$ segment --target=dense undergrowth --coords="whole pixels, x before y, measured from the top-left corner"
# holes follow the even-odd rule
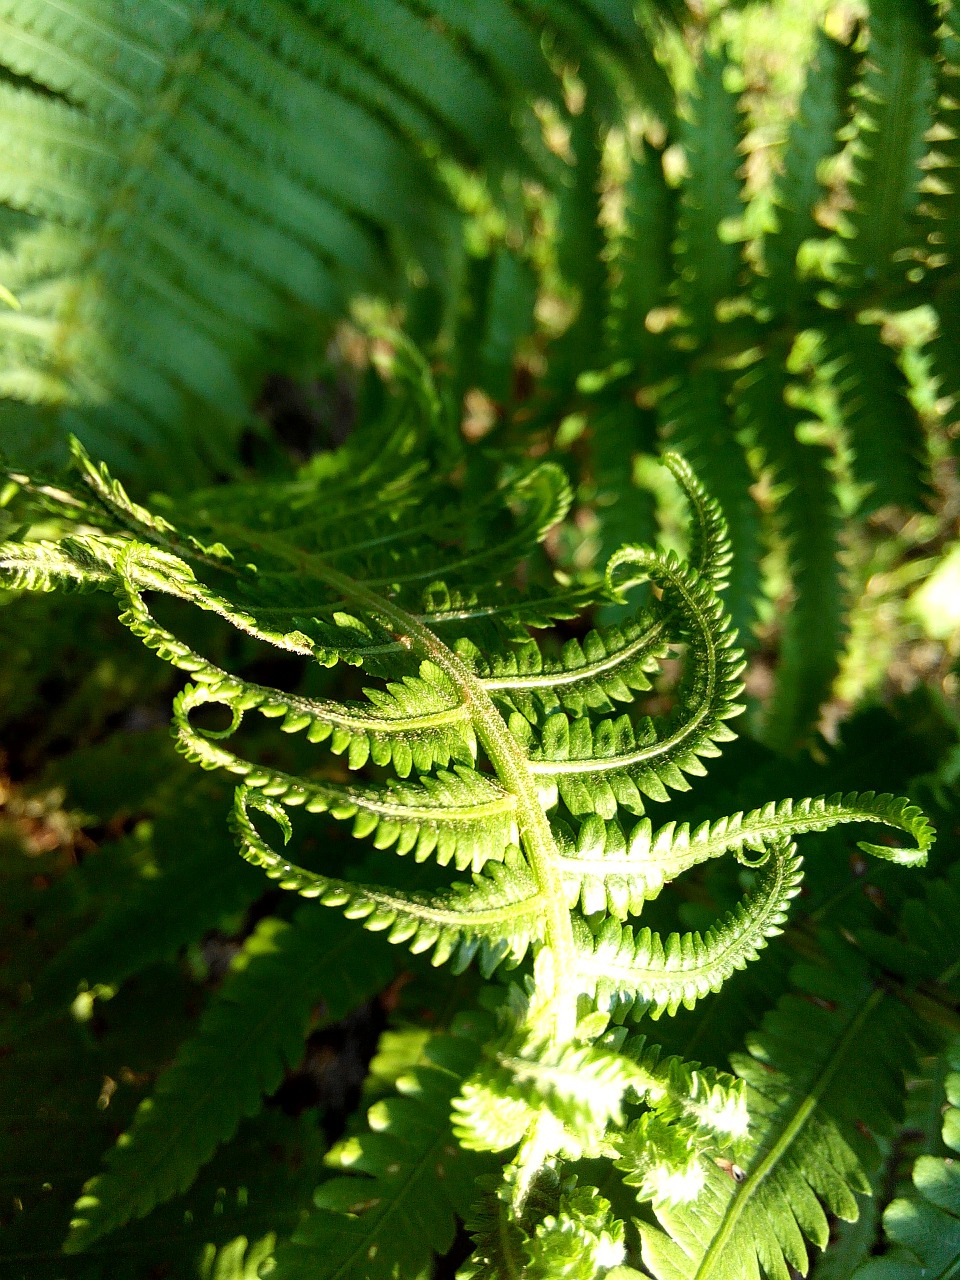
[[[0,1261],[17,1280],[176,1277],[652,1277],[656,1280],[838,1280],[949,1274],[957,1265],[958,826],[956,332],[956,8],[923,0],[691,7],[610,0],[226,4],[0,1],[0,393],[6,481],[0,495],[0,871],[3,878]]]

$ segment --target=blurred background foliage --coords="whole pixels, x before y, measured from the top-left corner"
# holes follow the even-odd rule
[[[444,402],[452,450],[557,457],[571,476],[577,501],[547,546],[559,574],[589,579],[620,542],[682,538],[678,493],[651,460],[665,442],[683,451],[727,510],[738,555],[729,600],[750,657],[745,735],[695,795],[705,814],[784,794],[861,787],[906,792],[928,807],[943,833],[931,876],[947,884],[958,855],[960,592],[960,278],[959,274],[960,10],[932,0],[649,0],[364,0],[0,1],[0,439],[13,479],[0,494],[0,536],[15,529],[18,475],[57,471],[73,431],[138,493],[289,474],[376,413],[387,352],[372,328],[400,327],[427,355]],[[292,911],[236,858],[224,820],[230,789],[180,761],[165,730],[175,680],[115,622],[109,600],[0,596],[0,874],[8,907],[0,949],[2,1138],[0,1261],[12,1277],[255,1277],[310,1199],[328,1145],[421,1051],[423,1018],[445,1019],[429,975],[362,942],[370,973],[342,1010],[330,996],[343,974],[317,979],[254,1106],[191,1189],[72,1260],[60,1254],[75,1195],[255,944]],[[684,1051],[721,1065],[790,985],[790,962],[810,955],[816,929],[892,931],[918,888],[859,864],[845,835],[812,837],[810,886],[782,947],[673,1032]],[[840,1280],[885,1247],[880,1213],[909,1187],[913,1157],[946,1155],[937,1120],[949,1058],[928,1046],[911,1072],[908,1113],[876,1159],[875,1206],[815,1266],[817,1280]],[[687,920],[697,924],[736,892],[738,869],[717,866],[679,887]],[[256,652],[230,654],[247,678],[321,683],[326,673],[260,671]],[[925,1012],[948,1034],[960,1032],[955,991],[947,983]],[[360,855],[324,827],[331,863],[347,866]],[[436,1274],[453,1274],[459,1241]],[[211,627],[206,651],[228,642]]]

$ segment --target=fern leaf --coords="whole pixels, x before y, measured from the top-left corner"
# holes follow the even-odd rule
[[[643,141],[632,159],[625,183],[625,207],[622,227],[607,250],[610,260],[609,313],[607,318],[608,344],[615,359],[634,359],[638,364],[642,375],[646,375],[657,353],[654,337],[645,326],[646,317],[654,308],[666,305],[669,299],[670,271],[670,253],[676,230],[676,197],[665,181],[661,152]]]
[[[330,782],[308,781],[239,757],[214,740],[225,735],[193,728],[188,713],[197,706],[219,699],[207,686],[187,686],[173,703],[178,747],[189,760],[207,769],[224,769],[244,779],[246,785],[289,807],[302,805],[311,813],[328,813],[340,820],[353,820],[353,834],[359,838],[371,837],[376,849],[395,848],[401,856],[411,852],[418,863],[433,855],[441,866],[453,862],[459,871],[469,866],[478,871],[489,859],[502,860],[506,849],[517,842],[516,799],[484,775],[463,766],[423,777],[418,784],[392,782],[381,789],[368,784],[356,787]]]
[[[665,785],[687,790],[684,772],[700,772],[699,756],[714,754],[716,741],[728,740],[732,735],[724,722],[742,709],[734,700],[742,688],[737,679],[743,667],[720,602],[711,588],[671,555],[663,556],[637,548],[624,548],[608,564],[607,577],[612,587],[616,571],[625,566],[665,588],[683,620],[684,635],[696,655],[690,670],[696,672],[677,723],[659,740],[650,726],[639,735],[626,717],[602,723],[595,733],[586,719],[571,721],[560,711],[546,720],[541,742],[528,747],[531,773],[547,785],[555,785],[572,814],[595,812],[604,817],[614,817],[618,804],[633,812],[643,812],[642,793],[656,799],[666,799]],[[529,733],[527,722],[516,725],[516,732]]]
[[[793,311],[806,297],[807,289],[797,269],[797,254],[804,241],[824,235],[814,213],[824,194],[819,175],[820,164],[839,149],[838,132],[847,121],[850,110],[850,90],[853,74],[853,59],[850,50],[819,30],[816,49],[808,69],[796,117],[791,123],[784,154],[783,171],[774,188],[776,229],[763,240],[763,258],[767,275],[757,288],[764,307],[781,314]]]
[[[449,961],[456,972],[464,969],[476,955],[482,972],[488,974],[503,960],[518,964],[537,935],[542,905],[535,881],[517,850],[507,852],[502,863],[491,863],[485,873],[475,875],[472,887],[457,882],[448,893],[412,893],[350,883],[307,870],[280,857],[260,835],[249,816],[249,807],[272,816],[288,840],[292,829],[284,811],[259,792],[238,788],[232,823],[243,857],[285,888],[341,909],[348,918],[362,921],[366,929],[387,932],[388,941],[407,944],[414,953],[432,951],[431,962],[436,966]]]
[[[397,1082],[401,1093],[376,1103],[369,1113],[370,1130],[350,1139],[340,1151],[340,1164],[351,1174],[322,1183],[313,1197],[315,1206],[288,1243],[278,1248],[274,1273],[278,1280],[328,1280],[349,1276],[361,1280],[389,1280],[396,1275],[413,1276],[421,1274],[436,1254],[444,1254],[454,1241],[457,1216],[465,1216],[475,1195],[475,1179],[486,1167],[482,1157],[459,1149],[450,1130],[449,1113],[451,1100],[475,1058],[476,1049],[463,1039],[434,1037],[425,1051],[424,1061]]]
[[[872,987],[863,965],[847,950],[836,970],[804,968],[800,994],[786,996],[749,1043],[750,1054],[734,1058],[734,1069],[747,1081],[752,1122],[746,1149],[737,1155],[745,1176],[739,1184],[713,1164],[705,1170],[705,1190],[693,1206],[664,1206],[656,1210],[661,1229],[641,1225],[643,1260],[656,1280],[759,1280],[761,1275],[787,1280],[789,1264],[804,1272],[808,1265],[807,1239],[823,1249],[830,1233],[825,1209],[848,1221],[858,1216],[856,1195],[870,1192],[865,1169],[877,1151],[867,1134],[889,1135],[894,1125],[897,1092],[887,1086],[891,1077],[899,1077],[912,1058],[901,1007],[880,988]],[[852,1072],[859,1083],[855,1091],[846,1087]]]
[[[768,939],[780,932],[790,900],[800,891],[800,863],[791,846],[778,846],[771,851],[754,893],[727,919],[703,936],[698,933],[668,936],[666,942],[646,928],[635,935],[630,926],[622,926],[612,919],[601,924],[592,940],[592,949],[578,962],[582,990],[597,1008],[619,1021],[632,1012],[658,1018],[666,1010],[672,1014],[682,1005],[689,1008],[711,991],[717,991],[731,974],[756,958]]]
[[[689,175],[681,191],[675,262],[677,297],[694,337],[705,342],[717,330],[717,304],[736,295],[742,264],[740,246],[726,235],[724,224],[742,215],[741,191],[739,178],[741,129],[737,101],[724,85],[724,76],[729,64],[725,50],[705,53],[699,69],[694,98],[681,125],[680,140],[684,148]],[[723,504],[723,494],[708,483]],[[732,512],[724,504],[729,520]]]
[[[622,1124],[625,1095],[643,1079],[628,1058],[596,1046],[556,1045],[534,1037],[520,1035],[507,1042],[486,1047],[486,1060],[467,1081],[453,1107],[453,1129],[461,1144],[471,1150],[500,1150],[513,1146],[525,1136],[540,1107],[546,1106],[560,1124],[568,1128],[574,1157],[598,1144],[609,1124]],[[513,1130],[505,1120],[511,1113],[515,1117]]]
[[[0,385],[7,394],[53,404],[62,431],[71,420],[90,446],[128,460],[181,443],[200,465],[227,461],[260,374],[307,317],[335,314],[348,294],[371,287],[399,291],[410,251],[443,287],[441,262],[458,220],[437,179],[437,163],[423,153],[533,171],[509,102],[524,116],[530,85],[555,98],[558,86],[539,48],[539,27],[496,0],[458,18],[388,0],[306,5],[238,0],[206,17],[195,5],[152,12],[148,23],[134,6],[38,2],[3,5],[3,60],[7,68],[43,89],[3,87],[4,164],[0,165],[0,192],[19,209],[35,212],[38,230],[15,237],[4,267],[24,305],[18,325],[0,324]],[[202,435],[190,421],[201,404],[211,425]],[[306,127],[322,117],[324,130]]]
[[[849,217],[847,253],[853,266],[856,285],[871,287],[901,269],[898,255],[918,238],[917,214],[922,161],[927,153],[926,134],[932,122],[936,91],[932,7],[920,0],[870,0],[870,38],[858,94],[853,148],[854,166],[851,184],[855,206]]]
[[[926,1276],[948,1277],[960,1263],[960,1186],[955,1159],[924,1155],[916,1160],[912,1174],[914,1193],[894,1200],[883,1213],[883,1228],[890,1248],[882,1257],[866,1261],[855,1273],[855,1280],[920,1280]],[[944,1144],[952,1151],[960,1152],[960,1054],[955,1043],[948,1052],[948,1062],[952,1070],[945,1080],[946,1103],[943,1111],[942,1134]]]
[[[550,368],[550,381],[560,389],[573,385],[584,365],[597,367],[602,361],[603,322],[606,306],[606,275],[603,259],[604,235],[599,223],[602,174],[602,139],[593,101],[588,97],[583,109],[569,118],[570,141],[573,158],[572,170],[558,192],[558,266],[564,277],[577,291],[577,311],[573,321],[554,345]]]
[[[664,884],[694,866],[712,858],[748,850],[762,851],[780,836],[792,838],[804,832],[826,830],[840,823],[880,823],[915,837],[914,849],[866,841],[859,842],[863,851],[905,866],[924,866],[934,836],[931,827],[921,810],[907,801],[886,794],[852,792],[796,801],[786,800],[696,826],[671,822],[653,832],[649,819],[642,819],[627,836],[618,824],[589,816],[581,825],[576,841],[562,834],[559,862],[571,908],[579,902],[586,915],[603,909],[617,920],[641,913],[643,902],[658,895]]]
[[[735,626],[741,635],[748,635],[759,590],[760,530],[759,514],[750,493],[753,477],[744,449],[744,442],[728,403],[734,379],[724,370],[701,366],[690,371],[661,397],[656,408],[672,447],[681,452],[724,512],[732,545],[733,559],[726,599]]]
[[[775,748],[792,752],[813,728],[839,668],[839,655],[845,630],[846,594],[839,557],[840,513],[836,486],[828,468],[829,456],[824,448],[797,440],[799,415],[787,400],[786,351],[775,348],[742,376],[736,389],[738,408],[747,429],[765,452],[766,460],[781,487],[775,515],[788,548],[788,561],[795,598],[785,617],[774,697],[764,729],[764,738]]]
[[[926,447],[921,424],[907,394],[908,386],[894,353],[882,340],[878,326],[867,323],[837,322],[824,328],[824,352],[831,365],[842,416],[854,449],[854,469],[857,479],[872,487],[863,509],[868,511],[889,503],[897,503],[915,511],[922,508],[926,483]]]
[[[78,1201],[66,1248],[74,1253],[133,1217],[144,1216],[157,1204],[187,1188],[218,1145],[232,1137],[242,1119],[258,1111],[263,1096],[278,1087],[285,1069],[298,1063],[313,1007],[322,1000],[325,1019],[336,1020],[377,991],[388,980],[391,968],[383,950],[372,949],[345,921],[332,920],[316,908],[303,908],[289,926],[274,918],[264,921],[246,943],[235,968],[170,1067],[159,1077],[153,1095],[140,1105],[132,1126],[106,1158],[106,1171],[88,1183]]]

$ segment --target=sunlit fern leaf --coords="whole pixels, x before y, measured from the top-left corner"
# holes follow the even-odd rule
[[[302,908],[291,925],[268,917],[248,939],[229,977],[204,1014],[193,1036],[186,1040],[172,1065],[159,1077],[153,1092],[141,1105],[130,1128],[107,1155],[105,1171],[89,1182],[78,1200],[66,1249],[80,1252],[94,1240],[190,1186],[217,1146],[232,1137],[242,1119],[258,1112],[263,1098],[280,1084],[285,1068],[295,1067],[302,1053],[312,1008],[322,1001],[324,1020],[335,1021],[377,992],[392,975],[386,952],[371,948],[346,921],[334,921],[317,908]]]
[[[657,1210],[660,1229],[641,1225],[644,1262],[656,1280],[761,1280],[789,1280],[789,1265],[806,1274],[808,1241],[823,1249],[829,1237],[828,1212],[849,1220],[858,1216],[857,1195],[870,1192],[865,1169],[878,1154],[871,1134],[886,1137],[896,1124],[902,1076],[913,1056],[902,1007],[881,987],[873,986],[864,966],[850,950],[844,950],[842,968],[808,967],[798,974],[799,992],[784,998],[749,1043],[750,1054],[734,1057],[734,1069],[747,1081],[751,1123],[749,1135],[737,1161],[745,1176],[739,1182],[713,1164],[705,1170],[706,1187],[694,1206],[666,1206]],[[855,1092],[846,1087],[852,1072],[859,1082]]]
[[[627,716],[604,720],[595,729],[586,718],[572,719],[559,710],[546,718],[540,736],[535,738],[528,722],[515,715],[510,720],[511,729],[518,735],[529,757],[531,771],[544,788],[555,787],[573,814],[594,812],[613,818],[619,805],[634,813],[643,812],[643,796],[661,800],[667,797],[666,785],[681,790],[690,789],[684,774],[704,771],[699,757],[717,754],[716,742],[728,740],[733,735],[724,722],[742,710],[736,699],[742,689],[738,679],[743,665],[721,605],[712,588],[669,553],[665,557],[640,548],[624,548],[609,561],[608,580],[613,587],[618,570],[628,569],[627,578],[648,579],[663,589],[666,602],[674,614],[676,630],[695,655],[686,675],[677,715],[660,735],[649,720],[635,727]]]
[[[283,809],[257,791],[238,789],[237,793],[232,823],[242,856],[283,887],[341,910],[348,918],[361,921],[367,930],[386,931],[389,941],[406,945],[416,954],[428,951],[435,966],[449,961],[456,972],[464,968],[476,957],[483,973],[489,974],[502,961],[518,964],[536,938],[543,905],[534,880],[518,849],[507,849],[501,862],[489,864],[485,873],[474,874],[472,886],[457,881],[449,891],[431,893],[407,891],[353,883],[308,870],[282,858],[258,832],[248,810],[260,810],[275,819],[287,840],[292,830]]]
[[[246,785],[289,807],[303,806],[308,813],[328,813],[340,820],[353,822],[353,834],[359,838],[370,838],[377,849],[395,848],[400,855],[412,852],[417,863],[433,856],[441,866],[453,861],[458,870],[479,870],[488,859],[500,860],[517,839],[516,800],[484,775],[463,766],[424,777],[418,784],[392,781],[384,787],[356,786],[329,781],[304,779],[241,758],[216,741],[220,735],[196,729],[189,720],[190,710],[219,700],[206,686],[187,686],[173,704],[178,747],[189,760],[208,769],[224,769],[244,779]]]
[[[558,1046],[533,1036],[516,1035],[486,1045],[480,1067],[467,1080],[453,1107],[454,1130],[461,1144],[473,1150],[497,1150],[514,1146],[523,1137],[538,1108],[545,1105],[560,1124],[566,1126],[574,1137],[574,1153],[599,1141],[610,1123],[622,1124],[625,1096],[644,1079],[627,1057],[601,1047],[585,1045]],[[498,1110],[502,1120],[504,1103],[520,1123],[514,1133],[498,1121]]]
[[[855,1271],[855,1280],[919,1280],[930,1276],[949,1277],[960,1264],[960,1183],[956,1158],[922,1155],[916,1161],[912,1170],[913,1193],[893,1200],[884,1211],[883,1221],[886,1249],[881,1257],[869,1260]],[[952,1151],[960,1153],[960,1048],[955,1042],[947,1052],[947,1062],[952,1069],[945,1082],[945,1101],[943,1109],[942,1134],[944,1145]]]
[[[260,1280],[262,1266],[271,1260],[276,1242],[275,1235],[271,1232],[252,1240],[242,1235],[219,1247],[211,1246],[205,1249],[198,1274],[200,1280]]]
[[[800,414],[788,401],[787,351],[775,346],[745,372],[737,384],[736,397],[741,421],[762,449],[779,489],[774,516],[787,546],[794,600],[784,619],[775,693],[764,728],[764,739],[781,750],[794,751],[815,726],[820,707],[827,698],[839,664],[847,604],[844,577],[839,559],[840,511],[835,480],[829,468],[829,456],[824,447],[797,439]]]
[[[771,937],[781,932],[790,900],[800,891],[800,861],[791,848],[777,846],[769,854],[752,893],[732,916],[704,934],[673,934],[665,939],[647,929],[636,931],[609,918],[583,939],[588,948],[578,964],[581,990],[591,1003],[620,1022],[629,1014],[658,1017],[665,1012],[673,1013],[682,1005],[689,1008],[710,992],[718,989],[731,974],[753,960]]]
[[[840,823],[878,823],[912,836],[917,842],[917,852],[875,842],[865,842],[866,852],[906,862],[924,857],[932,838],[930,826],[919,808],[891,795],[854,792],[794,801],[788,800],[692,827],[689,823],[670,822],[655,831],[646,817],[626,833],[617,821],[604,822],[594,815],[582,820],[576,838],[567,828],[558,831],[559,861],[571,908],[579,903],[587,916],[602,910],[618,920],[640,914],[643,902],[658,895],[664,884],[702,862],[730,853],[761,852],[779,835],[793,837],[804,832],[826,830]]]
[[[903,251],[914,246],[919,238],[917,214],[922,163],[927,151],[926,134],[932,122],[937,85],[934,61],[934,9],[926,0],[871,0],[869,8],[869,41],[857,93],[851,191],[854,203],[846,228],[850,238],[847,249],[855,285],[874,289],[884,278],[904,271]]]
[[[314,1206],[286,1244],[278,1248],[274,1276],[279,1280],[328,1280],[349,1275],[374,1280],[420,1275],[435,1255],[446,1253],[454,1241],[457,1217],[465,1216],[475,1195],[476,1176],[490,1169],[487,1159],[459,1148],[449,1127],[450,1102],[476,1058],[476,1046],[461,1037],[433,1037],[420,1063],[398,1080],[399,1096],[386,1097],[369,1110],[370,1129],[348,1139],[339,1150],[339,1165],[346,1175],[322,1183],[314,1195]]]
[[[552,464],[514,470],[478,504],[464,502],[471,478],[444,473],[431,430],[435,401],[421,371],[397,398],[413,403],[378,461],[362,433],[338,454],[267,490],[253,529],[244,518],[251,493],[243,485],[150,513],[79,455],[80,470],[104,507],[104,519],[58,541],[5,543],[0,558],[12,578],[27,555],[42,587],[71,571],[118,592],[122,621],[162,658],[191,676],[175,707],[175,731],[189,757],[239,775],[232,821],[242,855],[274,881],[459,972],[475,961],[481,974],[533,960],[505,1011],[507,1046],[514,1031],[545,1046],[532,1056],[511,1050],[489,1089],[478,1085],[498,1142],[518,1145],[516,1195],[525,1198],[537,1164],[602,1153],[625,1092],[661,1092],[655,1124],[677,1132],[686,1167],[717,1139],[712,1122],[695,1120],[696,1108],[726,1105],[684,1072],[688,1107],[646,1061],[622,1064],[617,1040],[590,1045],[631,1011],[658,1014],[697,1002],[752,960],[780,928],[800,880],[792,835],[850,820],[877,821],[910,832],[917,847],[862,846],[902,865],[923,864],[933,832],[908,801],[866,794],[776,805],[701,827],[638,828],[627,843],[615,820],[689,784],[732,735],[727,722],[739,709],[741,658],[720,595],[730,568],[730,545],[720,509],[681,460],[667,459],[693,510],[692,564],[650,547],[622,546],[592,595],[557,588],[530,555],[570,502],[565,476]],[[389,1237],[418,1174],[397,1183],[391,1164],[382,1172],[394,1201],[373,1206],[355,1198],[364,1189],[338,1180],[319,1200],[327,1208],[301,1236],[306,1267],[339,1242],[349,1258],[389,1269],[449,1244],[448,1220]],[[261,828],[272,821],[290,839],[290,810],[299,806],[349,819],[378,845],[474,870],[471,879],[395,888],[374,873],[356,883],[304,847],[298,863],[284,857]],[[754,889],[713,929],[665,937],[623,921],[658,892],[666,878],[727,851],[750,863],[745,850],[757,851]],[[221,666],[152,616],[154,595],[197,609],[228,634],[304,659],[329,697],[261,685],[233,669],[228,645]],[[545,623],[591,601],[627,600],[632,589],[650,584],[645,605],[633,624],[598,631],[559,653]],[[300,737],[288,754],[301,776],[234,751],[230,740],[253,709]],[[652,719],[632,702],[645,689],[648,662],[674,645],[684,651],[671,711]],[[576,1064],[584,1077],[595,1068],[609,1105],[588,1133]],[[342,754],[353,776],[307,763],[312,743]],[[514,608],[522,564],[540,580],[528,614]],[[146,1207],[173,1187],[166,1175],[144,1180],[133,1194]],[[213,702],[229,711],[228,727],[210,729],[201,712]],[[537,700],[510,686],[530,672],[544,684]],[[348,543],[351,505],[361,514],[362,545]],[[350,697],[357,663],[364,667],[362,696]],[[421,522],[417,507],[425,493],[438,503]],[[415,412],[428,424],[418,449]],[[324,493],[346,486],[328,511]],[[402,779],[388,784],[374,766]]]

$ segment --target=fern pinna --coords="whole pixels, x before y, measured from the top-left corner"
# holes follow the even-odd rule
[[[781,928],[802,876],[794,837],[841,823],[878,823],[913,837],[914,847],[863,842],[863,850],[904,865],[922,865],[934,836],[926,818],[905,800],[869,792],[782,801],[699,825],[650,822],[647,807],[689,787],[732,734],[743,662],[721,600],[731,559],[723,514],[678,455],[663,458],[687,496],[692,518],[690,561],[653,547],[621,546],[594,587],[551,581],[535,549],[568,508],[568,483],[556,465],[514,461],[481,498],[468,478],[475,459],[449,464],[430,384],[412,378],[388,425],[359,431],[340,452],[315,459],[295,481],[208,490],[151,513],[75,447],[85,493],[12,477],[23,501],[44,513],[35,531],[0,547],[5,581],[19,589],[106,588],[119,595],[122,623],[191,679],[175,700],[174,736],[189,760],[239,777],[232,819],[242,855],[277,883],[455,969],[519,970],[519,980],[493,988],[485,1012],[463,1016],[429,1045],[398,1098],[372,1116],[375,1132],[350,1139],[349,1175],[325,1183],[309,1216],[277,1254],[275,1276],[414,1276],[451,1244],[456,1217],[468,1218],[476,1245],[465,1276],[602,1275],[628,1258],[624,1222],[605,1197],[569,1172],[571,1162],[606,1158],[670,1230],[707,1197],[718,1239],[736,1239],[737,1202],[717,1195],[718,1168],[736,1168],[744,1197],[770,1157],[752,1136],[745,1081],[663,1053],[627,1022],[691,1007],[751,961]],[[229,1092],[234,1115],[175,1152],[164,1136],[179,1085],[204,1059],[207,1044],[243,1023],[221,1009],[200,1031],[81,1198],[68,1247],[77,1249],[184,1186],[252,1105],[241,1087]],[[159,619],[155,596],[190,605],[318,668],[359,667],[370,684],[355,698],[310,696],[254,683],[215,664]],[[470,873],[443,887],[392,887],[382,855],[368,880],[348,880],[288,859],[266,827],[292,840],[291,809],[347,820],[378,849]],[[753,885],[738,907],[706,931],[663,936],[631,922],[681,872],[732,853]],[[290,774],[231,748],[252,711],[344,758]],[[624,603],[640,587],[645,599],[625,620],[559,643],[556,624],[599,602]],[[639,703],[660,663],[679,648],[685,656],[669,714],[645,716]],[[675,1277],[687,1249],[644,1228],[643,1249],[655,1275]],[[275,1086],[283,1047],[253,1054],[252,1097]],[[830,1189],[811,1182],[830,1204],[859,1185],[854,1157],[837,1160]],[[308,956],[311,936],[324,938],[321,916],[294,925],[294,954]],[[720,1248],[705,1246],[697,1277],[728,1275]],[[477,1206],[474,1179],[514,1153]],[[773,1225],[768,1257],[797,1255]],[[210,706],[229,714],[227,728],[209,728]],[[799,1224],[818,1242],[822,1213]]]

